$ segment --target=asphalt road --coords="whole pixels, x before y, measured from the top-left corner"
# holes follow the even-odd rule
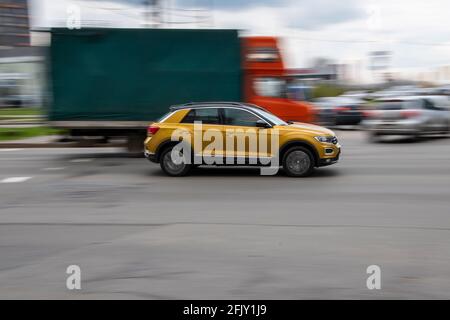
[[[340,131],[338,135],[344,148],[340,164],[317,170],[310,178],[289,178],[281,174],[274,176],[260,176],[258,169],[200,168],[185,178],[170,178],[163,175],[158,166],[140,158],[129,158],[116,149],[0,149],[0,298],[62,299],[131,298],[170,299],[309,299],[450,298],[450,139],[441,139],[412,142],[395,140],[388,143],[368,144],[362,132]],[[66,267],[74,264],[81,267],[81,290],[66,289]],[[366,267],[377,264],[381,269],[381,290],[368,290]]]

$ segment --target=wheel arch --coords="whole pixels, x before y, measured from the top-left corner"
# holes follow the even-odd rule
[[[168,148],[168,147],[172,147],[176,145],[182,141],[175,141],[168,139],[160,143],[156,149],[155,154],[156,162],[159,163],[160,161],[161,156],[164,150]],[[193,156],[193,150],[191,145],[192,154]]]
[[[290,148],[295,147],[297,146],[306,148],[309,152],[310,151],[314,158],[314,165],[318,167],[319,160],[320,158],[318,153],[315,147],[310,143],[304,140],[295,140],[287,142],[281,146],[280,151],[280,160],[281,162],[283,158],[286,153]]]

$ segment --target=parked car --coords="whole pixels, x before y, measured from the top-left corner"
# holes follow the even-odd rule
[[[325,97],[316,99],[314,103],[317,108],[318,117],[318,124],[329,126],[340,125],[358,125],[363,119],[363,113],[361,108],[365,101],[361,99],[352,97],[336,96],[338,97]]]
[[[187,174],[194,164],[211,164],[208,160],[210,156],[209,142],[202,141],[195,143],[194,134],[195,123],[201,122],[203,133],[207,131],[219,133],[223,144],[215,150],[213,155],[218,161],[212,164],[220,165],[262,165],[262,160],[273,159],[279,159],[281,165],[289,176],[307,176],[317,167],[333,164],[338,161],[340,154],[340,146],[334,133],[330,130],[316,125],[300,123],[287,123],[264,109],[251,104],[226,102],[206,102],[202,103],[190,103],[178,106],[172,107],[170,113],[148,128],[148,136],[144,144],[146,157],[153,162],[160,163],[161,168],[168,176],[182,176]],[[188,144],[191,155],[182,161],[174,159],[172,152],[181,152],[173,149],[180,143],[171,139],[176,131],[188,134],[181,139]],[[255,134],[253,144],[257,142],[258,149],[252,148],[251,138],[246,142],[248,130],[253,130]],[[260,147],[269,140],[263,140],[264,135],[270,139],[278,138],[278,144],[275,148],[272,144]],[[245,161],[222,161],[225,157]],[[235,139],[245,141],[239,149],[239,142],[234,143]],[[275,129],[280,134],[274,136]],[[233,141],[232,145],[228,141]]]
[[[38,105],[37,100],[38,102],[38,100],[37,96],[31,95],[6,95],[0,97],[0,107],[11,108],[30,107]]]
[[[383,135],[409,135],[415,137],[427,134],[444,133],[448,133],[450,129],[450,117],[449,100],[447,96],[401,96],[403,97],[385,98],[375,101],[374,109],[367,112],[367,119],[363,124],[364,128],[368,130],[372,138]]]

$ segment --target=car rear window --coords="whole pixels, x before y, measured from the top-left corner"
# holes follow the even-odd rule
[[[393,101],[385,101],[381,102],[377,105],[377,109],[382,110],[393,110],[412,109],[419,109],[421,108],[421,104],[419,100],[414,100],[406,101],[397,100]]]
[[[189,123],[200,122],[203,124],[220,124],[220,120],[218,108],[205,108],[203,109],[194,109],[190,110],[183,120],[182,123]]]

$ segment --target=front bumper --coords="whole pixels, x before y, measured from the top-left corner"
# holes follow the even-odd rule
[[[341,154],[341,148],[339,147],[338,151],[336,156],[332,158],[323,158],[319,159],[317,163],[317,167],[321,167],[330,165],[334,164],[338,162]]]

